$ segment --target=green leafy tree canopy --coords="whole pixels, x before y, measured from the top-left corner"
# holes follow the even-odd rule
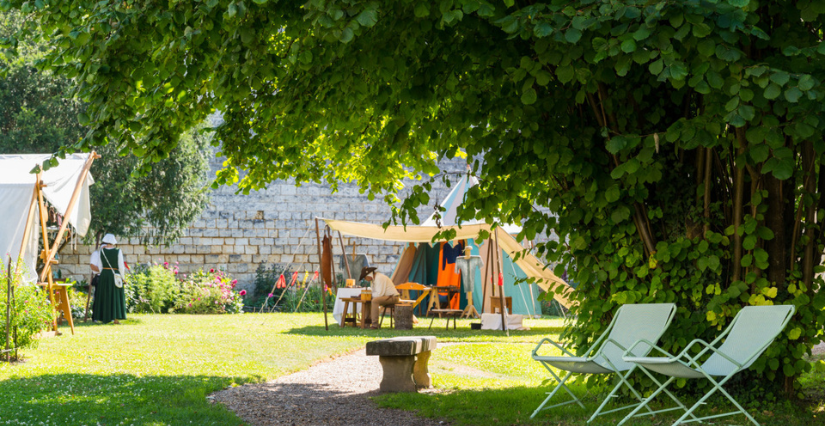
[[[75,93],[89,104],[80,121],[91,128],[86,138],[65,149],[83,149],[117,139],[140,158],[163,159],[178,145],[178,136],[217,109],[226,119],[216,131],[227,160],[216,183],[239,181],[241,189],[260,188],[275,179],[293,177],[299,182],[357,180],[363,190],[395,203],[401,177],[437,174],[436,160],[466,153],[482,183],[471,190],[460,215],[524,223],[524,238],[553,230],[560,240],[539,245],[539,251],[580,285],[576,289],[578,323],[568,335],[581,348],[602,332],[619,304],[639,302],[675,302],[680,307],[678,319],[663,341],[667,350],[678,351],[694,338],[712,338],[743,305],[792,303],[799,309],[786,331],[742,379],[765,378],[793,394],[794,378],[811,367],[802,358],[821,337],[825,292],[821,292],[825,171],[822,167],[823,141],[823,2],[734,0],[637,1],[502,1],[471,0],[413,1],[311,0],[307,2],[216,0],[194,2],[1,0],[0,5],[29,12],[48,37],[51,49],[42,62],[45,68],[79,82]],[[417,222],[414,209],[427,201],[432,178],[425,178],[395,210],[397,220]]]
[[[200,215],[208,200],[205,188],[208,184],[209,160],[211,156],[210,135],[199,131],[186,131],[178,140],[169,157],[151,166],[147,174],[136,173],[144,161],[122,150],[115,144],[87,148],[97,150],[102,157],[94,162],[91,171],[97,182],[90,188],[94,219],[87,235],[89,240],[97,242],[107,231],[122,236],[144,235],[146,243],[167,243],[181,236],[184,230]],[[28,38],[19,42],[17,51],[4,57],[0,67],[5,75],[0,80],[0,150],[4,153],[54,153],[62,147],[78,143],[89,129],[78,123],[78,115],[85,115],[86,105],[71,95],[77,81],[54,72],[38,70],[34,64],[48,53],[48,45]],[[0,13],[0,36],[8,39],[22,30],[25,25],[22,13],[12,11]]]

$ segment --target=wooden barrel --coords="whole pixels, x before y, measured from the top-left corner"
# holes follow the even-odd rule
[[[413,327],[413,309],[412,305],[396,305],[394,312],[394,325],[395,329],[402,330],[411,330]]]

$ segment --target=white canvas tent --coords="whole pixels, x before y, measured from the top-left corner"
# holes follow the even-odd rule
[[[37,194],[39,177],[41,182],[40,189],[43,198],[63,215],[68,211],[67,222],[72,225],[78,235],[85,236],[91,221],[91,210],[89,194],[89,186],[95,182],[88,170],[94,154],[72,155],[59,161],[59,165],[51,168],[38,175],[30,173],[37,165],[41,165],[52,156],[48,154],[28,154],[26,155],[0,155],[0,199],[4,200],[0,208],[0,216],[4,219],[0,231],[0,247],[5,261],[10,257],[15,261],[20,258],[27,282],[37,281],[35,270],[38,254],[38,236],[41,232],[40,213],[40,204]],[[77,189],[78,196],[73,197]]]
[[[456,224],[456,208],[463,202],[466,191],[478,182],[474,178],[464,177],[441,204],[445,209],[440,220],[442,226],[438,227],[434,216],[429,217],[421,226],[390,226],[385,230],[382,225],[327,219],[323,219],[330,229],[349,236],[399,242],[422,243],[430,243],[437,233],[446,230],[455,230],[456,234],[453,240],[471,240],[477,237],[482,230],[491,231],[491,226],[482,222],[475,221]],[[546,291],[554,292],[560,285],[564,291],[560,294],[554,294],[554,298],[565,307],[570,307],[571,303],[567,295],[572,289],[565,281],[558,277],[537,258],[527,252],[511,234],[520,232],[519,226],[504,226],[498,233],[490,232],[491,238],[498,234],[498,244],[505,256],[503,272],[505,276],[505,287],[509,276],[510,289],[516,288],[519,294],[505,294],[512,298],[515,306],[517,299],[524,299],[527,306],[533,306],[538,293],[530,291],[529,285],[511,286],[514,280],[520,278],[535,278],[537,285]],[[473,290],[475,305],[480,306],[479,302],[483,302],[483,310],[488,311],[489,299],[482,301],[483,288]],[[471,243],[474,248],[473,255],[481,255],[484,260],[488,243],[480,248]],[[476,281],[489,286],[489,280],[483,270]],[[513,312],[524,314],[535,314],[535,308],[529,307],[523,312]],[[401,255],[402,261],[412,261],[409,256]],[[511,261],[516,257],[516,253],[522,253],[516,261]],[[397,265],[395,270],[402,269],[402,265]]]

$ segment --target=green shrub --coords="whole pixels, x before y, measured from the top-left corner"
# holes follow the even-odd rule
[[[53,310],[45,292],[36,286],[23,284],[19,276],[13,278],[14,294],[10,319],[10,328],[6,330],[6,311],[8,304],[6,288],[8,277],[6,272],[0,271],[0,319],[0,338],[4,347],[7,333],[11,332],[10,341],[16,332],[16,347],[23,350],[36,347],[38,341],[35,337],[42,331],[48,328],[53,318]]]
[[[127,274],[125,287],[127,302],[127,311],[133,313],[166,313],[175,306],[181,291],[181,286],[177,277],[177,267],[171,268],[166,264],[156,264],[146,267],[142,267],[132,274]]]

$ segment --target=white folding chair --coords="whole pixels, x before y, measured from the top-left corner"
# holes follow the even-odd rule
[[[588,421],[588,424],[598,416],[641,405],[643,398],[627,381],[627,377],[635,370],[636,365],[622,360],[622,355],[633,344],[641,339],[657,341],[669,326],[676,312],[676,304],[668,303],[660,304],[628,304],[620,307],[607,329],[593,345],[581,356],[576,356],[560,345],[546,338],[541,340],[531,354],[533,359],[539,362],[547,369],[558,384],[531,416],[532,419],[541,411],[572,403],[576,403],[584,408],[583,404],[565,384],[572,373],[603,374],[617,373],[619,381]],[[639,403],[602,412],[607,403],[623,385],[627,386],[639,401]],[[561,387],[574,399],[547,407],[545,406]],[[549,343],[562,351],[567,356],[551,356],[539,355],[538,351],[544,343]],[[562,379],[550,368],[551,366],[568,372]]]
[[[796,308],[791,305],[777,305],[775,306],[748,306],[739,311],[725,331],[711,343],[696,338],[677,356],[671,355],[648,340],[641,340],[633,345],[625,352],[624,361],[636,364],[660,387],[623,419],[618,425],[626,423],[630,418],[681,409],[686,412],[673,425],[706,420],[743,413],[754,425],[760,425],[722,386],[736,374],[750,367],[770,345],[782,331],[790,320]],[[665,388],[677,378],[696,379],[704,378],[711,382],[713,386],[702,398],[689,409]],[[699,418],[693,415],[695,410],[717,391],[726,396],[737,409],[736,411]],[[663,391],[677,403],[678,407],[638,414],[638,412]],[[648,357],[635,353],[634,347],[644,344],[647,353],[654,349],[666,357]],[[652,375],[651,370],[670,377],[665,383],[661,383]],[[695,345],[700,346],[700,351],[694,355],[689,354]],[[699,361],[707,354],[711,355],[703,362]]]

